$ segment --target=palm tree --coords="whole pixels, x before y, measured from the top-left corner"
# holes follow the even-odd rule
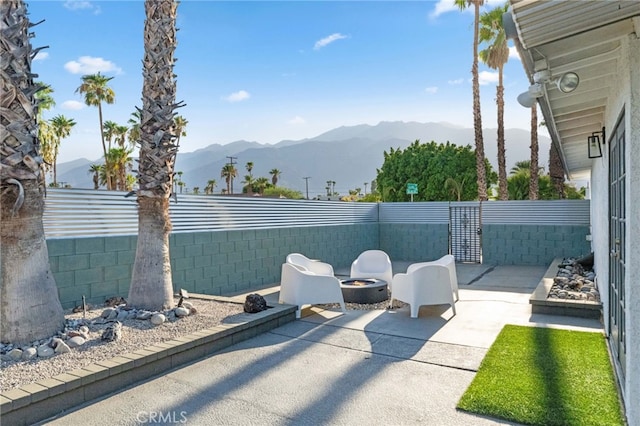
[[[281,177],[282,172],[276,168],[273,168],[269,173],[272,177],[271,179],[273,186],[277,186],[277,182],[278,182],[280,175]]]
[[[504,100],[503,69],[509,58],[509,51],[506,37],[504,29],[502,25],[502,17],[509,5],[505,4],[481,15],[480,19],[479,42],[489,43],[488,47],[479,53],[480,59],[492,69],[497,69],[499,80],[496,89],[497,119],[498,131],[497,129],[498,173],[498,191],[500,200],[508,200],[505,149],[504,126]]]
[[[244,179],[242,182],[244,185],[244,190],[245,188],[247,194],[252,195],[253,193],[253,185],[255,184],[255,180],[250,173],[249,175],[245,175]]]
[[[57,115],[50,120],[51,125],[55,141],[53,145],[52,155],[53,167],[53,182],[54,186],[57,186],[57,158],[59,151],[61,140],[69,136],[73,127],[77,124],[73,119],[68,118],[63,115]]]
[[[113,104],[115,101],[115,92],[106,84],[114,78],[101,75],[99,72],[96,74],[83,75],[82,80],[82,84],[76,89],[76,93],[84,94],[85,104],[89,106],[98,106],[101,141],[103,149],[103,154],[106,159],[107,155],[107,147],[105,143],[102,109],[102,103]],[[108,185],[107,189],[111,189]]]
[[[537,106],[535,102],[531,108],[531,144],[530,148],[531,152],[530,169],[529,200],[535,200],[539,199],[539,177],[538,154],[539,149],[537,127],[538,127],[537,120]]]
[[[180,187],[180,192],[182,195],[182,189],[184,185],[183,181],[182,180],[183,171],[179,171],[175,173],[178,177],[178,178],[174,180],[174,185],[176,185]],[[175,190],[174,192],[176,192]]]
[[[179,148],[181,136],[187,136],[186,129],[187,124],[188,126],[188,122],[183,116],[177,115],[174,119],[175,132],[177,137],[176,140],[176,146],[178,146]]]
[[[2,71],[0,77],[3,110],[0,120],[3,130],[0,134],[0,191],[2,198],[0,205],[0,239],[2,246],[0,260],[0,286],[2,297],[0,305],[0,341],[20,345],[49,337],[62,329],[64,325],[64,314],[58,295],[58,290],[49,262],[49,256],[43,226],[44,200],[44,188],[41,173],[42,160],[38,136],[36,91],[41,87],[34,83],[31,68],[31,61],[34,55],[30,42],[32,30],[28,17],[26,6],[22,0],[3,0],[0,4],[0,20],[2,27],[0,34],[0,56],[2,60]]]
[[[269,186],[269,182],[268,178],[264,177],[260,177],[255,180],[255,185],[258,189],[260,194],[264,194],[264,190]]]
[[[176,129],[174,121],[174,110],[182,105],[175,102],[176,84],[174,70],[174,54],[176,47],[176,19],[178,2],[173,0],[145,0],[144,53],[143,66],[142,113],[137,196],[139,222],[136,255],[133,267],[131,284],[127,301],[132,306],[152,310],[159,310],[172,307],[174,303],[169,244],[169,235],[171,231],[171,220],[169,214],[169,199],[171,194],[176,154],[178,149]]]
[[[43,166],[44,171],[47,172],[51,171],[53,162],[53,149],[55,142],[55,137],[49,121],[45,120],[43,116],[43,112],[50,109],[55,106],[55,101],[51,94],[53,93],[53,89],[48,85],[42,82],[35,82],[39,89],[34,96],[38,104],[37,112],[38,134],[40,142],[40,151],[44,161]]]
[[[99,179],[103,166],[101,165],[96,164],[92,164],[89,169],[88,172],[93,175],[92,177],[94,185],[95,190],[99,189]]]
[[[487,193],[487,187],[486,170],[483,139],[481,113],[478,62],[479,19],[480,13],[480,7],[484,4],[485,0],[454,0],[455,5],[462,11],[468,6],[474,5],[474,27],[473,50],[472,78],[474,125],[476,162],[477,174],[478,198],[481,202],[488,200]]]
[[[231,185],[232,179],[236,177],[237,177],[237,170],[233,164],[229,163],[228,163],[223,166],[221,173],[221,177],[224,178],[227,186],[226,191],[227,189],[227,194],[232,194]]]
[[[109,165],[110,171],[109,175],[112,180],[112,188],[123,191],[127,189],[127,175],[132,166],[132,159],[130,156],[131,152],[125,148],[111,148],[107,154],[108,158],[107,164]]]
[[[247,171],[248,171],[249,175],[252,176],[252,170],[254,166],[254,163],[252,162],[247,162],[245,166]]]
[[[140,127],[141,113],[139,109],[137,109],[136,112],[132,113],[131,116],[127,122],[129,126],[128,138],[130,143],[134,146],[139,142],[140,138]]]
[[[212,179],[207,181],[207,186],[204,187],[205,194],[209,195],[213,194],[215,188],[217,183],[215,179]]]
[[[127,141],[127,135],[129,131],[129,130],[128,126],[124,125],[117,125],[115,129],[115,141],[120,148],[125,148],[125,145]]]
[[[460,182],[453,178],[450,177],[445,180],[445,190],[449,191],[452,195],[456,197],[458,202],[461,201],[465,179],[463,178]]]
[[[107,146],[107,153],[111,149],[113,140],[116,135],[118,125],[115,121],[108,120],[104,122],[103,126],[104,132],[103,130],[103,135],[106,140]]]
[[[554,143],[551,143],[549,154],[549,173],[552,183],[552,185],[555,190],[560,200],[566,198],[565,183],[565,177],[563,165],[558,149]]]

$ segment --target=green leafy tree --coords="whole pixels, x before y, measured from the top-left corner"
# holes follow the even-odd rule
[[[272,186],[264,190],[264,195],[269,196],[279,196],[280,198],[295,199],[304,199],[302,192],[282,187]]]
[[[416,183],[418,187],[418,194],[414,195],[414,201],[445,201],[451,199],[451,191],[445,185],[448,178],[454,179],[458,182],[468,182],[460,190],[460,200],[472,200],[477,198],[475,157],[473,149],[469,146],[457,146],[448,142],[444,145],[433,142],[423,144],[417,140],[404,150],[390,148],[389,152],[384,151],[384,162],[382,168],[378,170],[376,181],[376,190],[381,194],[383,201],[409,201],[410,197],[406,192],[407,183]],[[485,158],[489,178],[488,184],[494,183],[498,178]]]

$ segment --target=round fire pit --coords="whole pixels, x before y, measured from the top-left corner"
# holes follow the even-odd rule
[[[387,282],[385,281],[373,278],[349,278],[351,279],[341,280],[341,288],[343,296],[345,302],[352,303],[368,304],[381,302],[388,299]]]

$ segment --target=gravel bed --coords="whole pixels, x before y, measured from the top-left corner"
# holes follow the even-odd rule
[[[149,320],[129,319],[122,321],[122,338],[115,342],[105,342],[101,340],[102,333],[109,324],[90,323],[99,318],[104,308],[100,307],[87,312],[86,317],[89,329],[89,338],[84,345],[73,349],[69,353],[57,354],[49,358],[38,358],[28,361],[12,361],[5,359],[1,360],[0,393],[14,388],[48,378],[100,361],[128,353],[201,330],[225,323],[232,323],[235,316],[243,313],[243,304],[194,299],[188,301],[196,308],[197,313],[179,319],[173,318],[158,326],[154,326]],[[64,315],[68,319],[83,319],[83,314],[69,312]]]
[[[98,362],[131,352],[185,335],[200,330],[210,328],[223,323],[232,323],[235,316],[243,313],[243,304],[193,299],[188,300],[196,309],[198,313],[179,319],[174,318],[156,327],[148,320],[129,319],[122,321],[123,329],[122,338],[115,342],[105,342],[101,340],[102,334],[109,323],[101,323],[100,318],[104,307],[99,307],[87,312],[86,318],[89,328],[89,338],[85,344],[65,354],[57,354],[49,358],[38,358],[28,361],[13,361],[5,359],[1,360],[0,392],[6,391]],[[389,308],[389,299],[375,304],[346,303],[347,310],[384,310]],[[69,311],[65,315],[65,319],[83,319],[83,314]],[[330,309],[339,308],[339,304],[323,304],[318,306]],[[394,308],[405,306],[403,302],[395,301]]]

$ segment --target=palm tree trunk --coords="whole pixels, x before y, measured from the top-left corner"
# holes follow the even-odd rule
[[[129,291],[128,304],[144,309],[157,310],[161,308],[171,308],[173,303],[173,286],[171,276],[169,241],[169,235],[171,228],[170,218],[168,213],[169,199],[165,198],[138,197],[138,203],[139,229],[135,261],[132,276],[132,284]]]
[[[473,103],[474,123],[476,160],[477,174],[478,196],[479,201],[485,201],[488,199],[487,194],[487,188],[483,134],[480,100],[479,78],[478,67],[478,43],[479,11],[480,6],[479,1],[475,1],[474,4],[475,11],[474,30],[473,57],[472,75],[473,83]]]
[[[499,199],[503,201],[508,200],[508,192],[506,166],[506,160],[504,126],[504,92],[502,67],[499,68],[499,83],[497,87],[497,94],[496,98],[497,108],[497,113],[498,129],[497,134],[498,166],[499,188]]]
[[[107,190],[111,190],[113,186],[110,177],[110,173],[109,162],[107,153],[108,153],[104,138],[104,131],[103,116],[102,112],[101,103],[98,103],[99,120],[101,140],[103,148],[104,159],[105,163],[105,170],[106,182]]]
[[[17,344],[29,343],[35,340],[52,336],[64,326],[64,315],[58,296],[56,283],[50,269],[48,252],[42,220],[44,208],[43,192],[37,180],[23,180],[24,194],[24,203],[14,216],[12,211],[14,196],[5,195],[1,204],[0,222],[1,260],[1,277],[2,281],[1,294],[1,341]]]
[[[537,113],[537,106],[535,102],[531,109],[531,145],[530,174],[529,197],[530,200],[537,200],[539,197],[539,173],[538,154],[539,148],[537,126],[538,128]]]
[[[139,222],[137,247],[128,301],[129,305],[151,310],[156,310],[173,307],[173,289],[169,247],[169,236],[171,229],[169,205],[177,151],[176,138],[173,122],[175,109],[182,105],[175,103],[176,83],[173,69],[176,44],[176,19],[178,2],[173,0],[145,0],[145,10],[143,76],[143,86],[142,93],[143,103],[138,176],[139,189],[137,193]]]
[[[58,296],[57,287],[49,265],[48,251],[42,222],[44,209],[44,181],[41,177],[42,160],[35,112],[37,103],[34,94],[36,90],[31,71],[31,27],[24,2],[20,0],[3,0],[0,4],[0,21],[3,29],[0,33],[0,55],[3,59],[3,69],[0,75],[0,86],[4,95],[2,120],[0,167],[0,192],[2,198],[0,212],[0,341],[21,344],[49,337],[64,327],[64,315]]]

